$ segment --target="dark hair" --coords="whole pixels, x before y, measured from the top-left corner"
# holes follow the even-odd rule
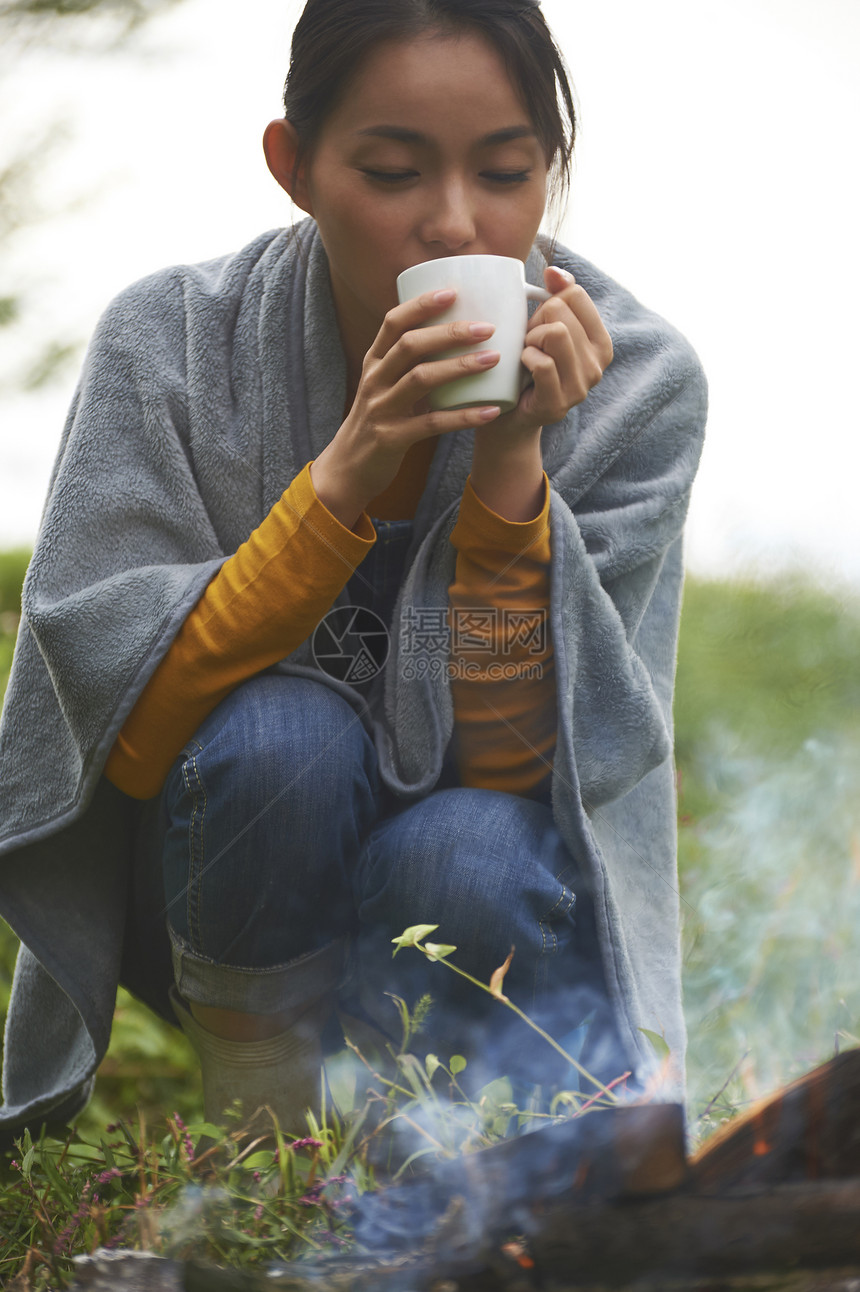
[[[486,37],[498,50],[530,114],[550,167],[553,198],[563,197],[568,190],[576,124],[573,94],[566,65],[540,10],[539,0],[308,0],[293,34],[290,67],[284,89],[284,113],[299,135],[300,151],[297,167],[312,149],[323,125],[370,52],[383,42],[434,32],[469,29]]]

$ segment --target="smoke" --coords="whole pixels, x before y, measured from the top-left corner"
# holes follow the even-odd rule
[[[860,915],[860,736],[850,731],[809,740],[785,758],[748,754],[728,730],[711,732],[696,771],[717,809],[686,830],[682,890],[685,1005],[689,1032],[688,1114],[694,1138],[704,1138],[730,1111],[783,1085],[860,1037],[860,980],[856,947]],[[559,1089],[589,1090],[573,1069],[558,1072],[553,1053],[538,1036],[505,1027],[505,1005],[482,997],[487,1013],[477,1010],[466,1036],[451,1023],[439,998],[422,1031],[410,1036],[406,1064],[383,1071],[415,1097],[399,1096],[388,1138],[390,1156],[376,1177],[388,1180],[407,1159],[417,1154],[398,1182],[412,1181],[407,1190],[386,1196],[362,1195],[352,1220],[362,1246],[417,1245],[432,1239],[467,1248],[500,1223],[501,1212],[518,1233],[529,1233],[536,1189],[569,1190],[578,1144],[565,1140],[556,1177],[546,1171],[547,1131],[527,1138],[522,1133],[542,1127]],[[169,1221],[171,1248],[192,1242],[196,1227],[216,1220],[200,1212],[207,1202],[192,1191]],[[335,1085],[347,1107],[364,1078],[343,1055]],[[439,963],[426,966],[425,986],[440,998],[451,971]],[[556,1038],[577,1059],[588,1030],[583,1024]],[[613,1147],[589,1140],[588,1151],[601,1163],[612,1161]],[[585,997],[567,1015],[572,1022],[586,1017],[593,1002]],[[396,1005],[384,999],[390,1033],[398,1032]],[[503,1135],[508,1139],[487,1157],[473,1151]],[[397,970],[412,955],[420,966],[420,952],[406,949],[391,966]],[[448,1216],[453,1197],[466,1196],[466,1210]],[[591,1122],[597,1136],[603,1114],[587,1114],[580,1123]],[[580,1133],[553,1126],[552,1138]],[[461,1053],[469,1059],[465,1071],[452,1060]],[[577,1105],[560,1102],[554,1111],[569,1112]],[[549,1002],[547,1014],[567,1013]],[[600,1069],[603,1081],[619,1074]],[[469,1099],[457,1093],[452,1074]]]
[[[706,1135],[729,1110],[764,1095],[855,1042],[860,1033],[860,984],[857,945],[860,922],[860,737],[852,731],[806,741],[793,755],[780,761],[740,754],[733,736],[717,730],[698,771],[722,806],[696,828],[683,878],[685,1004],[690,1041],[688,1061],[689,1112],[692,1128],[727,1081],[727,1089],[697,1131]]]

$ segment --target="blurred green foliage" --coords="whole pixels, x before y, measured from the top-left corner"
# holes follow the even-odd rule
[[[30,550],[24,547],[0,553],[0,698],[2,698],[11,665],[15,637],[20,614],[22,585],[31,554]]]
[[[860,672],[860,613],[857,602],[798,580],[764,584],[688,579],[683,606],[675,708],[679,798],[679,854],[686,1014],[690,1033],[688,1063],[691,1116],[701,1135],[746,1101],[828,1056],[841,1033],[858,1035],[860,984],[854,971],[856,930],[860,914],[860,819],[858,815]],[[121,991],[112,1041],[98,1080],[96,1095],[80,1124],[93,1130],[141,1105],[149,1118],[176,1107],[187,1119],[201,1116],[195,1061],[185,1038]],[[0,607],[15,615],[28,553],[0,555]],[[0,1006],[4,1006],[14,958],[14,941],[7,930],[0,938]],[[729,1077],[727,1089],[704,1122],[696,1121]],[[0,636],[0,663],[12,656],[9,633]]]
[[[860,598],[835,595],[799,578],[770,584],[715,582],[688,579],[684,595],[675,700],[676,758],[683,763],[718,725],[732,730],[739,747],[763,753],[788,752],[816,731],[835,729],[855,722],[860,702],[860,672],[857,662],[860,639]]]
[[[771,584],[688,581],[683,606],[675,704],[679,802],[679,856],[685,1004],[690,1040],[688,1057],[689,1103],[699,1135],[707,1135],[720,1118],[814,1066],[858,1034],[860,987],[856,973],[856,931],[860,917],[860,727],[860,602],[850,594],[839,596],[798,578]],[[696,1124],[725,1083],[725,1091],[702,1123]]]
[[[0,275],[4,288],[0,301],[0,327],[23,339],[25,357],[0,373],[0,395],[19,390],[39,390],[60,378],[79,360],[83,339],[72,335],[46,336],[36,300],[41,279],[39,257],[20,253],[17,236],[39,222],[55,218],[69,208],[54,205],[49,190],[40,186],[43,175],[55,160],[65,155],[73,135],[72,122],[63,115],[14,110],[14,95],[10,95],[4,131],[0,139]],[[183,0],[0,0],[0,89],[35,56],[36,60],[48,50],[54,58],[71,64],[82,56],[138,57],[141,47],[136,37],[149,21],[180,4]],[[29,80],[38,82],[49,75],[43,62],[29,64]]]
[[[30,48],[49,48],[73,55],[77,52],[115,53],[118,49],[127,49],[136,33],[154,18],[179,4],[182,0],[0,0],[0,33],[6,58],[27,53]],[[0,183],[0,200],[4,190]]]
[[[31,556],[31,549],[23,547],[0,553],[0,614],[8,613],[18,615],[21,607],[21,594],[24,578]]]

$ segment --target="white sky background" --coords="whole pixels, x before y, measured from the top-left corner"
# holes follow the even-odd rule
[[[544,10],[568,58],[579,97],[581,128],[571,204],[561,238],[681,329],[698,349],[712,388],[709,438],[691,508],[687,544],[688,566],[699,573],[732,573],[804,565],[829,583],[860,585],[860,533],[854,496],[860,486],[856,381],[860,348],[857,153],[860,118],[860,5],[852,0],[620,0],[609,6],[544,0]],[[23,59],[0,93],[5,139],[37,136],[39,124],[68,122],[70,134],[42,163],[41,192],[48,207],[77,201],[77,211],[30,227],[14,244],[20,281],[40,280],[35,323],[47,335],[87,336],[110,297],[130,281],[163,265],[220,255],[289,220],[289,204],[265,168],[259,137],[266,122],[277,114],[299,0],[189,0],[151,26],[141,40],[147,57],[38,55]],[[36,395],[0,398],[0,547],[33,539],[75,375],[71,370],[58,386]],[[21,361],[19,352],[1,332],[0,374]]]

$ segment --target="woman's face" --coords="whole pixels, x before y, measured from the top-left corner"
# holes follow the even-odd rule
[[[547,162],[531,120],[494,47],[478,35],[436,36],[386,43],[370,57],[323,128],[307,167],[307,208],[316,219],[330,263],[333,292],[341,327],[371,343],[386,312],[397,304],[396,277],[404,268],[450,255],[490,253],[526,260],[543,216],[547,191]]]

